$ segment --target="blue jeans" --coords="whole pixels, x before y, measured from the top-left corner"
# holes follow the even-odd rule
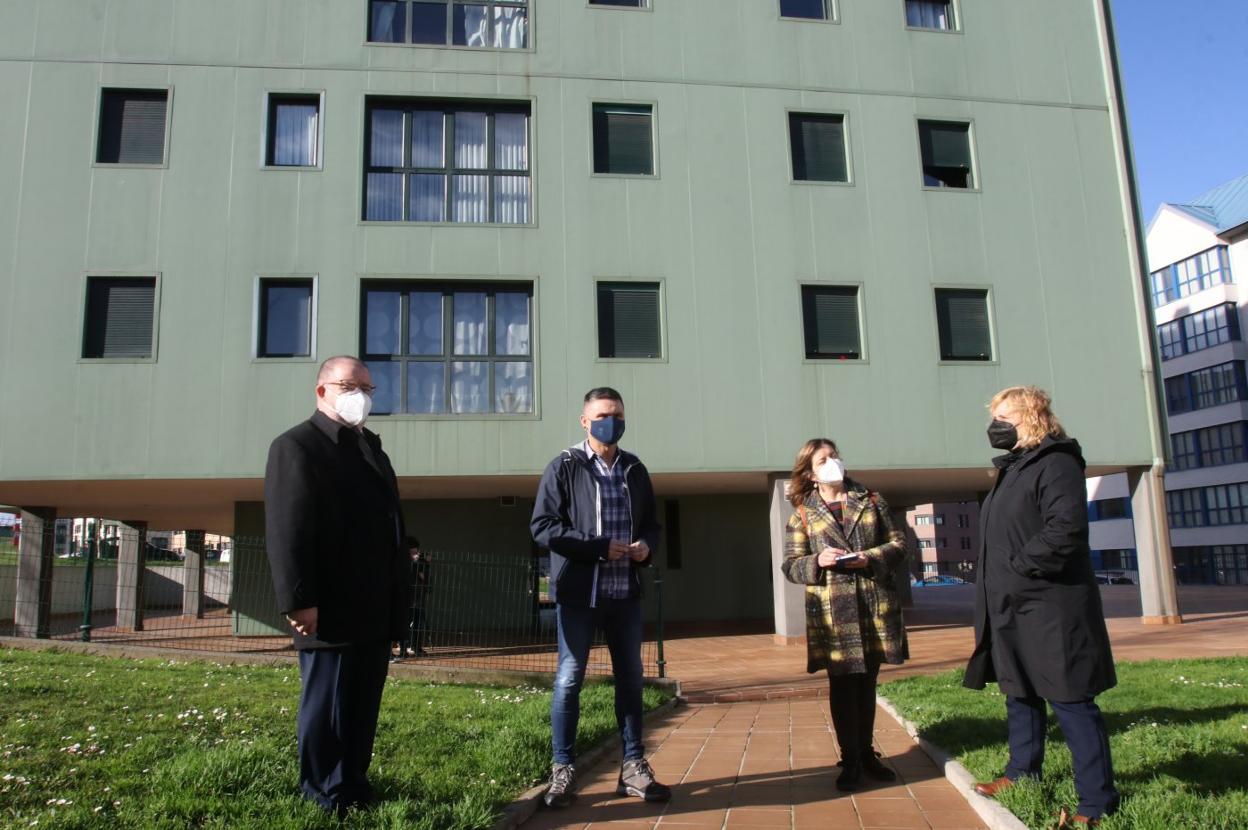
[[[640,651],[642,636],[641,604],[639,599],[599,599],[597,608],[557,605],[558,661],[551,706],[553,762],[567,765],[574,761],[576,736],[580,710],[579,699],[595,631],[599,626],[603,629],[610,654],[615,682],[615,710],[625,761],[644,758],[642,739],[642,668]]]
[[[1112,764],[1106,726],[1100,711],[1092,699],[1067,703],[1050,701],[1072,756],[1075,786],[1079,799],[1078,812],[1091,818],[1099,818],[1118,810],[1119,794],[1114,786]],[[1045,735],[1047,728],[1047,715],[1044,698],[1019,698],[1006,696],[1010,760],[1004,775],[1011,779],[1040,776],[1045,752]]]

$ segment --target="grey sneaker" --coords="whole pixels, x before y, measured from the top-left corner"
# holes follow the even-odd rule
[[[563,808],[569,806],[575,798],[576,783],[574,766],[570,764],[557,764],[552,764],[551,782],[542,798],[547,807],[556,808]]]
[[[648,802],[667,802],[671,796],[670,788],[656,781],[649,763],[644,759],[627,760],[623,763],[617,787],[617,794],[641,798]]]

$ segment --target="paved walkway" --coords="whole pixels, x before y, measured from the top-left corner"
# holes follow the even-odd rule
[[[691,828],[929,828],[984,828],[975,812],[903,730],[884,711],[877,711],[876,744],[900,777],[898,784],[873,787],[849,796],[834,788],[838,756],[827,710],[825,676],[805,674],[805,646],[776,644],[767,623],[732,632],[672,638],[665,643],[669,674],[679,679],[690,705],[674,709],[648,725],[646,740],[658,778],[674,786],[674,798],[668,805],[650,805],[614,796],[618,765],[615,758],[581,772],[581,794],[576,804],[563,811],[539,810],[523,830]],[[1180,626],[1141,625],[1138,591],[1132,586],[1103,586],[1102,591],[1113,646],[1117,660],[1248,655],[1248,586],[1219,587],[1183,586],[1179,601],[1186,623]],[[962,667],[974,642],[970,626],[973,585],[915,590],[915,607],[906,611],[913,660],[900,667],[885,667],[881,680]]]

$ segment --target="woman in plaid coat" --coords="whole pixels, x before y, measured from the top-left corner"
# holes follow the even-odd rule
[[[846,476],[835,442],[823,438],[807,441],[797,456],[789,485],[789,497],[796,510],[788,522],[783,573],[790,582],[806,585],[806,603],[808,672],[828,671],[831,716],[842,756],[838,790],[854,790],[864,773],[879,780],[894,781],[895,773],[881,762],[872,745],[878,671],[882,663],[901,664],[908,656],[908,644],[893,576],[906,557],[904,534],[894,523],[886,501]]]

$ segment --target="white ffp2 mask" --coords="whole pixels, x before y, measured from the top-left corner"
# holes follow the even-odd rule
[[[845,468],[843,463],[840,459],[834,458],[828,458],[815,472],[816,478],[820,483],[827,484],[834,484],[842,482],[844,478]]]
[[[336,412],[343,421],[354,428],[363,424],[371,411],[372,398],[359,389],[339,394],[335,400],[334,407]]]

